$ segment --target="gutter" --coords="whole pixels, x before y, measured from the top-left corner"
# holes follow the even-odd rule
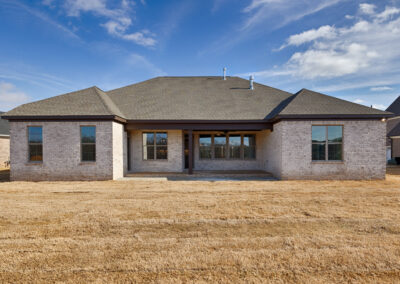
[[[118,122],[122,123],[126,123],[126,119],[120,117],[115,115],[72,115],[60,116],[62,115],[56,116],[49,115],[47,116],[22,116],[24,115],[16,116],[9,116],[5,115],[7,116],[2,116],[2,119],[6,119],[10,121],[107,121],[109,120]]]
[[[382,114],[370,114],[366,115],[356,114],[321,114],[305,115],[307,114],[299,115],[279,115],[275,116],[272,120],[273,123],[276,123],[282,120],[380,120],[389,118],[394,116],[394,114],[390,113],[384,113]]]

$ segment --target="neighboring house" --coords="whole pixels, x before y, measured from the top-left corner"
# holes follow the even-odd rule
[[[5,113],[4,112],[0,112],[0,168],[1,168],[7,165],[10,157],[10,145],[9,128],[9,124],[7,120],[1,119],[1,115]]]
[[[128,173],[147,172],[186,172],[190,174],[194,171],[266,171],[282,179],[384,179],[386,164],[385,152],[386,120],[392,114],[304,89],[293,94],[237,77],[159,77],[106,92],[94,87],[19,106],[4,115],[10,121],[11,145],[11,180],[96,180],[119,179]]]
[[[387,122],[387,130],[388,144],[387,142],[388,149],[387,158],[396,160],[399,165],[400,163],[400,95],[387,109],[386,111],[394,113],[394,117],[389,118]]]

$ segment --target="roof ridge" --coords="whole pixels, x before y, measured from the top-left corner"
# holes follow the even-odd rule
[[[286,105],[285,105],[278,111],[276,115],[273,115],[272,119],[276,117],[277,116],[279,116],[281,112],[285,110],[290,104],[299,94],[305,90],[304,88],[295,93],[291,96],[286,99],[282,101],[282,104],[286,103]]]
[[[400,115],[400,113],[397,112],[399,111],[396,111],[396,109],[393,110],[394,107],[395,109],[398,104],[400,109],[400,94],[389,106],[386,110],[387,111],[393,112],[397,115]]]
[[[94,86],[96,93],[107,110],[112,114],[120,117],[123,118],[125,117],[122,112],[112,100],[108,95],[108,94],[96,86]],[[119,113],[115,113],[111,108],[112,107],[108,104],[111,103],[112,103],[114,108],[119,111]],[[107,102],[103,96],[107,97],[109,100],[109,102]]]

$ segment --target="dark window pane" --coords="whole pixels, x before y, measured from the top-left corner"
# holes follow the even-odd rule
[[[96,159],[96,148],[95,144],[82,144],[82,161],[95,161]]]
[[[144,146],[149,145],[154,145],[154,133],[143,133],[143,144]]]
[[[214,140],[214,145],[219,146],[223,146],[221,145],[225,146],[226,144],[226,136],[220,136],[215,135]]]
[[[96,127],[92,126],[82,126],[81,129],[81,142],[84,143],[95,143],[96,141]]]
[[[255,146],[248,146],[250,147],[245,146],[244,149],[244,159],[255,159],[256,157],[256,150]]]
[[[29,160],[32,161],[41,161],[43,160],[42,149],[42,144],[33,144],[29,145]]]
[[[42,127],[28,127],[28,139],[29,143],[42,143]]]
[[[230,146],[229,149],[229,157],[232,159],[239,159],[241,158],[240,151],[240,146]]]
[[[229,157],[233,159],[240,159],[241,137],[240,135],[231,135],[228,137],[229,149]]]
[[[256,157],[256,139],[255,135],[244,135],[243,140],[244,159],[255,159]]]
[[[225,158],[226,156],[226,136],[224,135],[215,135],[214,138],[214,155],[216,159],[218,159]]]
[[[328,126],[328,142],[342,142],[342,126]]]
[[[154,155],[154,146],[144,146],[143,149],[143,159],[146,160],[153,160],[155,158]]]
[[[156,133],[156,145],[168,145],[168,144],[167,141],[168,143],[167,133]]]
[[[226,147],[225,145],[223,146],[219,146],[215,145],[214,148],[214,154],[216,159],[226,158],[225,157],[225,151]]]
[[[255,135],[244,135],[243,142],[244,146],[255,146],[256,144],[255,139]]]
[[[328,147],[328,160],[335,160],[339,161],[342,160],[342,144],[329,144]]]
[[[167,159],[168,155],[168,151],[167,146],[157,146],[156,151],[156,159]]]
[[[211,146],[200,146],[199,149],[199,153],[200,159],[211,159]]]
[[[312,142],[325,142],[326,140],[326,127],[324,126],[312,126]]]
[[[231,135],[228,137],[229,141],[229,146],[240,146],[241,144],[241,136],[239,135]]]
[[[312,144],[312,160],[318,161],[319,160],[325,160],[325,143],[320,143],[318,144]]]
[[[205,146],[211,147],[211,135],[200,135],[199,142],[200,147]]]

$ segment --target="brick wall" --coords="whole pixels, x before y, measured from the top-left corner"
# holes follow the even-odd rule
[[[0,138],[0,168],[3,167],[4,167],[6,161],[8,161],[10,156],[10,142],[9,138],[1,137]]]
[[[120,155],[122,150],[122,128],[119,124],[109,121],[102,122],[10,122],[11,142],[11,180],[24,180],[29,181],[52,180],[107,180],[120,177],[122,168]],[[96,162],[81,162],[80,131],[80,125],[91,125],[96,126]],[[43,126],[43,163],[32,163],[28,161],[28,151],[27,126]],[[113,151],[113,143],[118,144]]]
[[[281,179],[384,179],[386,167],[386,149],[385,145],[386,133],[386,123],[377,120],[372,121],[283,121],[278,124],[281,130],[282,148],[282,166]],[[326,125],[335,124],[339,124],[344,126],[343,146],[344,156],[343,162],[311,162],[311,128],[313,124],[321,124]]]
[[[168,160],[143,160],[143,149],[142,132],[155,132],[152,130],[148,131],[142,130],[144,131],[131,131],[129,135],[130,135],[131,163],[131,172],[183,172],[183,149],[182,142],[183,144],[182,130],[166,130],[164,131],[160,130],[159,132],[168,132]]]

